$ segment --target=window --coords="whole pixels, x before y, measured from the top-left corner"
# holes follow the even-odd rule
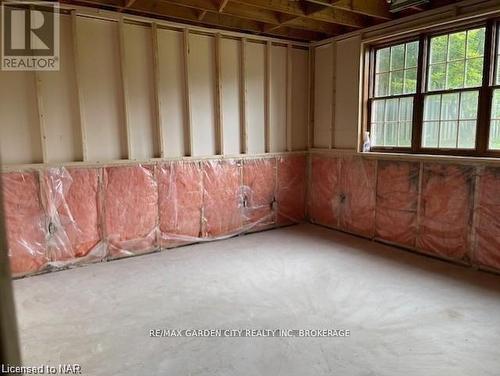
[[[424,104],[423,132],[422,143],[422,147],[427,148],[451,148],[474,149],[475,145],[477,116],[478,108],[478,91],[465,91],[461,92],[432,95],[426,96]]]
[[[428,67],[429,72],[427,85],[429,91],[454,89],[470,87],[478,87],[482,85],[484,50],[485,27],[482,28],[474,29],[455,33],[432,37],[430,41],[430,55]]]
[[[500,150],[500,90],[496,89],[494,92],[492,110],[491,122],[489,138],[489,149]]]
[[[372,111],[371,124],[373,145],[379,146],[411,147],[411,139],[413,104],[413,98],[416,91],[418,52],[418,41],[414,41],[380,49],[376,53],[375,84],[375,98],[372,104]]]
[[[490,124],[489,135],[489,139],[488,148],[491,150],[496,150],[500,151],[500,45],[499,41],[500,35],[500,27],[496,37],[497,42],[496,55],[495,82],[494,86],[492,103]]]
[[[494,21],[444,33],[423,34],[415,39],[371,49],[372,73],[370,82],[369,113],[369,128],[373,149],[436,154],[479,155],[491,155],[500,156],[500,42],[500,29]]]

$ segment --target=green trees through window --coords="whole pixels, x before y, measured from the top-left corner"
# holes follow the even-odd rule
[[[404,95],[412,94],[416,92],[419,41],[416,41],[379,49],[376,54],[375,83],[375,97],[393,97],[395,98],[380,99],[373,101],[371,126],[372,132],[372,144],[376,146],[411,147],[413,97]]]
[[[411,42],[377,50],[376,61],[375,92],[378,97],[384,96],[406,94],[411,93],[415,93],[416,89],[418,51],[418,42]]]
[[[493,96],[491,114],[490,128],[489,137],[489,149],[494,150],[500,150],[500,89],[494,89]],[[495,84],[497,87],[500,86],[500,43],[498,42],[500,37],[500,28],[497,35],[496,63],[496,69]]]
[[[428,86],[428,91],[455,89],[482,86],[485,33],[485,28],[479,28],[435,37],[431,38],[430,47]]]
[[[500,27],[496,38],[486,38],[497,28],[492,21],[487,26],[475,27],[443,34],[427,36],[423,35],[419,39],[375,49],[372,94],[370,98],[370,130],[373,147],[404,149],[419,151],[434,150],[458,150],[476,152],[480,148],[484,150],[500,150]],[[479,139],[478,119],[487,119],[488,115],[491,121],[480,126],[489,127],[486,133]],[[487,57],[484,51],[488,50],[495,39],[497,40],[496,52]],[[489,69],[483,73],[486,58],[491,64],[495,75],[490,77]],[[491,107],[491,116],[484,111],[486,101]],[[417,81],[421,77],[426,79],[420,86]],[[425,46],[427,51],[420,51],[420,46]],[[491,80],[492,86],[485,84]],[[424,58],[419,60],[421,54]]]

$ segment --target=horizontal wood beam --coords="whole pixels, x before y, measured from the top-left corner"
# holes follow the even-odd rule
[[[232,3],[228,3],[223,9],[223,14],[232,15],[241,18],[270,23],[279,23],[279,20],[275,12],[260,9]],[[183,6],[200,10],[205,10],[209,12],[220,13],[219,8],[215,3],[210,0],[161,0],[160,3],[165,3]]]
[[[323,33],[331,36],[339,34],[343,31],[339,26],[332,25],[331,23],[293,16],[287,15],[286,21],[282,21],[283,17],[276,13],[276,12],[235,3],[228,3],[224,9],[223,13],[229,15],[236,17],[265,23],[271,25],[264,27],[264,30],[274,30],[284,24],[290,28],[295,28]],[[219,13],[219,8],[210,0],[161,0],[164,3],[183,6],[203,11],[215,13]]]
[[[292,16],[285,14],[285,21],[283,21],[283,17],[275,12],[241,4],[229,3],[224,9],[224,14],[244,19],[261,22],[270,25],[263,28],[265,31],[270,30],[274,30],[283,25],[293,28],[305,30],[310,30],[329,35],[335,35],[340,34],[343,30],[339,27],[326,22],[313,20],[293,15]],[[203,11],[215,13],[219,13],[218,8],[211,0],[162,0],[162,2],[174,5],[179,5]]]
[[[222,13],[207,12],[201,21],[199,19],[200,15],[200,11],[193,8],[175,5],[161,2],[157,3],[153,3],[145,0],[138,0],[135,5],[131,8],[124,9],[124,12],[132,15],[147,16],[168,21],[188,23],[198,26],[204,25],[221,29],[250,33],[257,35],[290,39],[304,42],[317,41],[328,37],[328,34],[313,31],[296,29],[284,27],[280,29],[266,32],[265,29],[266,24],[261,22],[249,20],[241,19]],[[61,0],[61,3],[76,5],[87,6],[95,8],[102,8],[110,10],[119,11],[123,8],[120,0],[120,4],[115,0]]]
[[[241,30],[258,34],[265,34],[304,41],[319,40],[328,34],[304,30],[296,30],[285,28],[268,32],[265,31],[265,23],[256,21],[236,18],[222,13],[207,12],[201,21],[198,19],[199,15],[199,10],[192,8],[172,4],[164,2],[154,3],[139,1],[126,12],[134,11],[162,17],[168,19],[175,19],[185,21],[189,21],[197,24],[201,22],[208,25],[213,26],[230,29]]]
[[[389,5],[386,1],[374,0],[341,0],[332,4],[332,8],[343,9],[356,13],[376,18],[383,20],[389,20],[393,18],[393,15],[389,11]]]
[[[294,28],[308,30],[319,32],[330,35],[336,35],[341,34],[344,30],[342,26],[336,25],[330,23],[312,20],[308,18],[298,17],[293,18],[283,22],[282,25],[285,25],[291,28]]]
[[[325,7],[331,7],[340,2],[340,0],[331,1],[327,0],[305,0],[306,2],[316,4]]]
[[[315,10],[310,17],[311,19],[340,24],[341,25],[360,28],[367,26],[367,20],[362,16],[369,16],[384,19],[390,19],[391,15],[388,10],[388,5],[383,4],[384,10],[377,9],[377,4],[381,4],[382,0],[376,0],[376,4],[372,0],[343,0],[327,5],[323,5],[325,10],[320,11],[320,9],[310,8]],[[300,2],[273,0],[232,0],[233,3],[245,4],[260,8],[299,16],[308,16],[307,7],[303,7]],[[331,11],[326,13],[327,8]],[[352,7],[350,4],[351,1],[353,2]]]

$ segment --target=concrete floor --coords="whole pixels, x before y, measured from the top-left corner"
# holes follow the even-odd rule
[[[25,365],[80,363],[83,375],[301,375],[377,376],[382,375],[449,375],[498,376],[500,372],[500,277],[475,271],[311,225],[301,225],[221,241],[190,246],[164,252],[33,277],[14,281],[24,361]],[[191,337],[149,338],[149,329],[190,328],[268,329],[337,328],[351,330],[351,337],[337,338],[201,338]]]

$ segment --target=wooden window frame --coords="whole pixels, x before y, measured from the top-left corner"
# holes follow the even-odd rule
[[[413,96],[414,100],[413,105],[412,134],[411,147],[394,147],[372,146],[371,151],[376,152],[460,156],[489,157],[500,157],[500,150],[488,150],[490,129],[490,123],[493,95],[494,89],[500,89],[500,84],[495,84],[496,70],[497,46],[499,42],[500,23],[499,19],[489,19],[469,24],[438,29],[430,32],[425,32],[402,39],[394,39],[389,42],[383,42],[369,45],[368,56],[369,61],[367,106],[366,111],[366,128],[372,136],[371,121],[372,104],[373,100]],[[470,88],[465,88],[427,91],[427,77],[429,65],[430,45],[431,38],[456,32],[465,31],[485,26],[485,40],[483,62],[483,78],[481,86]],[[434,148],[422,147],[423,118],[425,97],[429,95],[451,93],[466,91],[479,91],[476,129],[476,143],[474,149],[445,148]],[[391,96],[375,97],[375,63],[376,51],[380,49],[414,41],[419,41],[416,90],[415,94],[404,94]]]

